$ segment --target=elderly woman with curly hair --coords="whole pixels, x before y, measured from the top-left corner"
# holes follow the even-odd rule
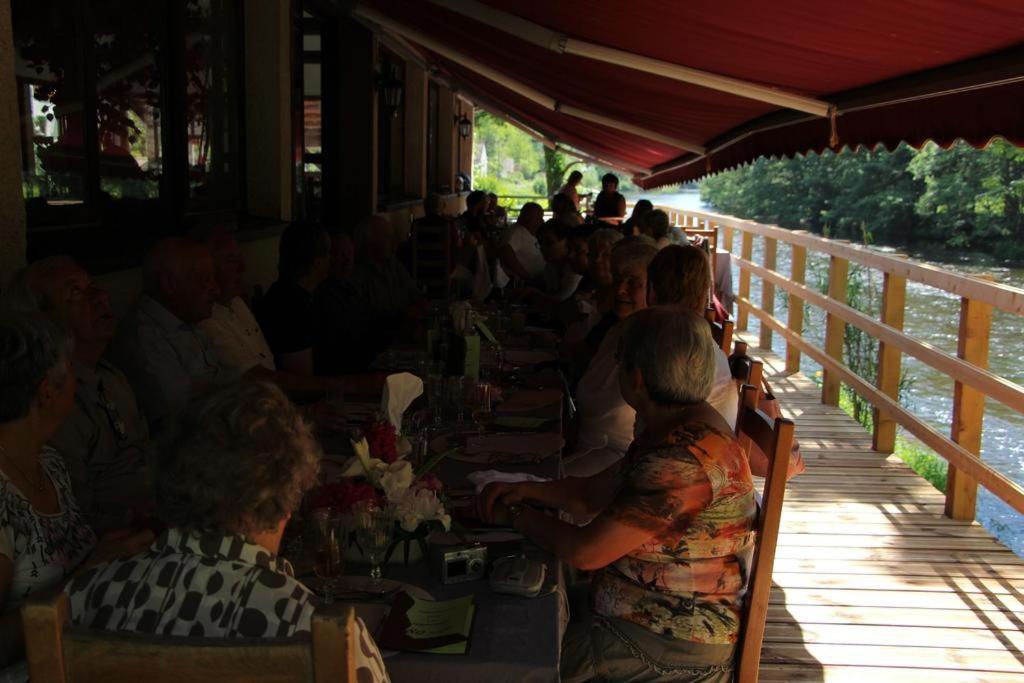
[[[511,526],[575,567],[595,571],[588,590],[589,606],[576,608],[565,637],[561,666],[562,681],[600,680],[729,682],[752,549],[755,507],[750,469],[730,427],[706,401],[714,376],[716,347],[705,319],[691,311],[661,306],[630,315],[620,344],[618,376],[621,394],[647,425],[622,459],[596,475],[545,482],[488,485],[477,500],[481,517],[493,523]],[[577,518],[594,518],[585,526],[572,526],[533,508],[531,504],[561,508]]]
[[[269,383],[239,382],[214,391],[186,406],[161,444],[153,468],[157,512],[168,528],[145,553],[88,570],[69,584],[72,623],[86,627],[121,632],[197,637],[282,638],[310,632],[316,601],[312,593],[294,577],[290,563],[277,555],[285,526],[306,491],[315,483],[321,452],[307,424],[280,389]],[[360,647],[356,650],[357,680],[386,681],[387,677],[378,649],[359,620]]]

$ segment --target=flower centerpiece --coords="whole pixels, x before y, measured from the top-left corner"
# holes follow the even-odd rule
[[[395,539],[385,556],[385,563],[400,543],[404,544],[404,558],[408,563],[411,541],[416,541],[422,554],[426,555],[425,539],[431,525],[436,524],[449,531],[452,519],[443,505],[441,481],[429,471],[447,454],[439,454],[427,462],[417,470],[399,452],[397,435],[393,425],[376,417],[363,428],[360,438],[352,441],[355,456],[349,461],[339,481],[320,487],[313,492],[310,502],[310,509],[330,507],[342,513],[348,513],[358,501],[371,500],[391,511],[396,522]]]

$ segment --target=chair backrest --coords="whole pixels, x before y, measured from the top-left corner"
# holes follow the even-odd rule
[[[190,681],[302,683],[355,682],[356,625],[354,610],[350,607],[345,617],[313,616],[311,641],[304,639],[246,639],[165,637],[119,633],[73,627],[69,624],[70,612],[67,594],[60,592],[55,595],[30,600],[22,608],[28,669],[31,680],[52,683],[106,683],[110,681],[143,681],[147,683],[181,683]]]
[[[743,609],[743,614],[738,652],[736,680],[740,683],[757,683],[759,663],[771,588],[771,577],[779,533],[789,459],[796,428],[791,420],[778,418],[773,421],[757,409],[758,388],[746,384],[742,390],[742,402],[737,424],[740,445],[747,450],[754,443],[764,452],[769,462],[763,497],[756,527],[756,542]]]
[[[732,344],[734,325],[733,321],[727,320],[720,323],[715,321],[715,310],[712,306],[705,310],[705,317],[711,327],[713,337],[715,341],[728,357]]]

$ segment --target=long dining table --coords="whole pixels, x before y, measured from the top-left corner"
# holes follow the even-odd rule
[[[569,618],[565,567],[553,556],[513,532],[466,526],[459,540],[487,542],[498,537],[502,542],[489,547],[489,559],[510,553],[510,537],[517,552],[546,564],[546,582],[538,597],[530,598],[492,592],[487,579],[444,585],[433,575],[428,558],[402,563],[402,548],[396,549],[389,564],[383,566],[384,577],[411,586],[439,601],[473,595],[476,609],[466,654],[456,655],[383,651],[385,664],[392,681],[457,683],[461,681],[558,681],[562,638]],[[483,470],[527,474],[550,479],[562,476],[561,449],[535,461],[502,462],[498,457],[482,463],[455,454],[442,460],[434,471],[448,491],[466,495],[474,486],[468,475]],[[510,416],[518,418],[535,418],[538,428],[509,432],[497,418],[490,432],[496,436],[562,432],[562,396],[556,375],[519,370],[516,376],[523,384],[503,388],[506,405],[516,404],[516,392],[542,392],[559,392],[558,399],[530,410],[518,400],[519,407]],[[339,610],[353,604],[372,630],[381,619],[383,611],[378,603],[349,603],[342,601],[327,609]],[[472,422],[457,425],[449,420],[434,430],[433,436],[455,435],[459,428],[466,431],[476,429]],[[326,478],[330,481],[332,468],[344,459],[329,455],[325,457]],[[346,568],[346,574],[366,574],[367,566],[353,563]],[[495,413],[499,419],[503,412],[500,402]],[[331,441],[324,445],[329,454]]]

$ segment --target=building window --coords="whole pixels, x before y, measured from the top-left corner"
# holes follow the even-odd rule
[[[133,232],[161,233],[178,230],[188,215],[212,211],[237,212],[243,195],[240,151],[241,9],[239,0],[162,0],[141,5],[133,0],[68,0],[61,3],[11,0],[22,145],[23,187],[29,224],[30,252],[35,230],[44,226],[123,227],[129,219]]]
[[[304,216],[321,219],[323,210],[323,171],[324,163],[322,114],[323,94],[323,63],[324,21],[308,9],[303,11],[301,21],[302,35],[302,119],[303,125],[302,148],[302,194],[304,205]]]
[[[405,129],[405,104],[403,96],[397,108],[390,107],[386,104],[383,89],[380,84],[386,81],[399,82],[403,81],[405,73],[405,62],[385,46],[380,46],[380,57],[378,65],[378,89],[377,93],[378,111],[378,203],[380,209],[405,197],[404,171],[405,159],[404,139]]]

